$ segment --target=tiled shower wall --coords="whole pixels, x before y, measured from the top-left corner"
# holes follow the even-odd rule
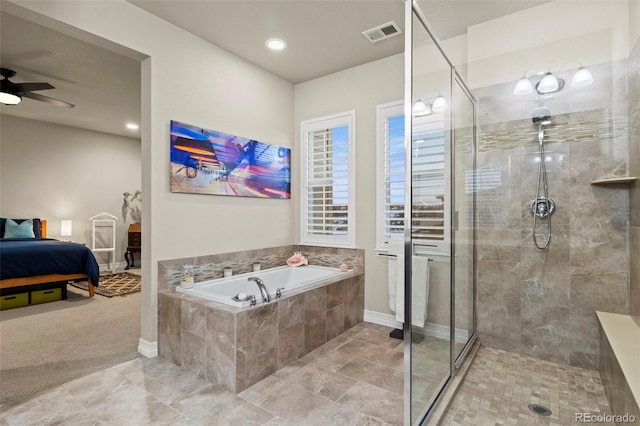
[[[604,109],[553,115],[553,124],[546,128],[545,144],[550,196],[556,203],[556,211],[552,217],[552,239],[549,249],[540,250],[535,247],[532,238],[532,217],[528,209],[529,202],[535,196],[538,167],[537,127],[528,119],[479,125],[478,175],[489,178],[479,184],[478,207],[477,327],[480,340],[484,345],[524,354],[545,360],[594,369],[598,367],[598,325],[595,310],[626,314],[628,279],[627,227],[629,215],[628,186],[592,186],[590,181],[613,174],[623,176],[626,172],[626,150],[628,146],[628,116]],[[482,105],[482,91],[478,96]]]
[[[640,41],[638,41],[630,54],[629,65],[629,143],[630,149],[629,174],[640,178]],[[634,259],[630,265],[630,313],[640,326],[640,260],[640,215],[640,181],[636,181],[631,187],[630,194],[630,259]]]

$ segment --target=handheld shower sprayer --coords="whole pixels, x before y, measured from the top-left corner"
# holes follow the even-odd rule
[[[546,172],[544,169],[545,156],[544,147],[544,126],[551,124],[551,116],[549,108],[539,105],[534,111],[532,119],[533,123],[538,125],[539,160],[538,175],[535,198],[529,203],[529,209],[533,216],[533,227],[532,232],[534,243],[538,249],[543,249],[548,247],[551,239],[551,216],[555,210],[555,203],[549,198]],[[542,233],[543,238],[543,242],[539,242],[537,232],[538,218],[547,220],[546,232]],[[543,194],[540,193],[540,180],[543,184]]]

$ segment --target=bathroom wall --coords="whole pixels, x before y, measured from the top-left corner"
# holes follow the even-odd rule
[[[632,47],[629,58],[629,143],[629,176],[640,177],[640,2],[630,0],[629,9],[630,29],[634,29],[631,35]],[[640,181],[637,180],[630,188],[630,281],[629,312],[635,319],[640,326],[640,260],[640,211]]]
[[[598,367],[598,326],[595,310],[626,314],[628,302],[629,258],[628,249],[629,191],[627,186],[593,186],[590,181],[604,177],[625,176],[628,168],[629,128],[627,94],[628,6],[626,2],[584,2],[585,10],[576,10],[566,2],[554,2],[468,29],[469,77],[474,95],[479,98],[479,174],[493,177],[490,181],[479,183],[478,201],[479,211],[477,242],[477,328],[482,344],[557,362],[594,369]],[[556,203],[556,211],[552,217],[552,239],[549,249],[537,250],[532,241],[532,216],[526,207],[535,195],[538,164],[537,128],[531,121],[536,95],[516,97],[512,94],[513,86],[526,70],[551,70],[567,81],[565,88],[546,101],[554,121],[545,130],[546,167],[550,196]],[[569,81],[579,62],[588,67],[594,74],[594,85],[579,89],[570,87]],[[532,14],[550,16],[549,20],[529,20]]]
[[[295,115],[296,135],[300,133],[299,123],[303,120],[311,119],[351,110],[356,110],[356,247],[365,250],[365,309],[390,314],[388,304],[387,259],[375,255],[376,221],[376,105],[401,100],[403,96],[403,55],[397,55],[356,67],[324,77],[295,85]],[[293,181],[300,182],[299,153],[294,153]],[[300,214],[296,210],[295,239],[299,241]],[[297,197],[302,188],[297,186]]]
[[[143,199],[142,265],[143,273],[141,351],[152,356],[156,349],[158,260],[290,244],[294,243],[293,224],[294,201],[173,193],[169,192],[169,122],[175,120],[287,147],[293,147],[293,85],[123,0],[105,2],[27,1],[2,1],[3,11],[51,25],[95,43],[138,58],[146,57],[141,64],[142,79],[142,190],[145,195]],[[268,225],[263,221],[264,216],[269,218]]]
[[[141,187],[141,153],[140,140],[121,136],[12,116],[2,114],[0,118],[0,213],[1,217],[40,217],[47,220],[49,237],[84,243],[91,247],[91,225],[89,218],[101,212],[108,212],[117,216],[115,262],[124,262],[123,254],[126,250],[128,226],[132,221],[130,216],[122,217],[122,193],[128,191],[133,192]],[[71,219],[73,236],[60,237],[60,221],[64,219]],[[106,253],[96,253],[99,265],[111,262],[111,256]]]

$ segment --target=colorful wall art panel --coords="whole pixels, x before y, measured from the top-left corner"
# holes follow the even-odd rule
[[[235,196],[290,199],[291,150],[285,147],[277,146],[172,120],[170,130],[171,145],[170,166],[170,192],[194,193]]]

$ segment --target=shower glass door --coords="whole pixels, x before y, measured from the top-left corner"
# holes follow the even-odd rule
[[[405,25],[406,31],[406,60],[407,78],[405,111],[409,116],[404,130],[412,136],[406,143],[406,163],[410,165],[404,180],[411,183],[404,210],[411,212],[410,226],[405,232],[405,284],[405,323],[405,390],[411,397],[405,399],[405,424],[421,424],[428,418],[464,359],[475,338],[474,307],[475,144],[475,101],[433,34],[418,4],[407,4]]]
[[[451,292],[452,272],[451,209],[453,204],[451,186],[452,157],[451,146],[451,67],[415,14],[413,18],[412,65],[412,84],[411,149],[409,162],[411,166],[411,206],[410,253],[405,252],[405,259],[411,259],[411,341],[410,345],[411,375],[411,424],[418,422],[433,403],[451,375]]]
[[[473,100],[454,70],[452,92],[453,142],[452,178],[453,198],[452,236],[454,257],[453,268],[453,296],[454,335],[452,341],[452,350],[456,368],[462,363],[462,355],[473,334],[474,326],[474,293],[473,289],[474,265],[474,244],[475,207],[474,200],[476,187],[475,182],[475,108]]]

